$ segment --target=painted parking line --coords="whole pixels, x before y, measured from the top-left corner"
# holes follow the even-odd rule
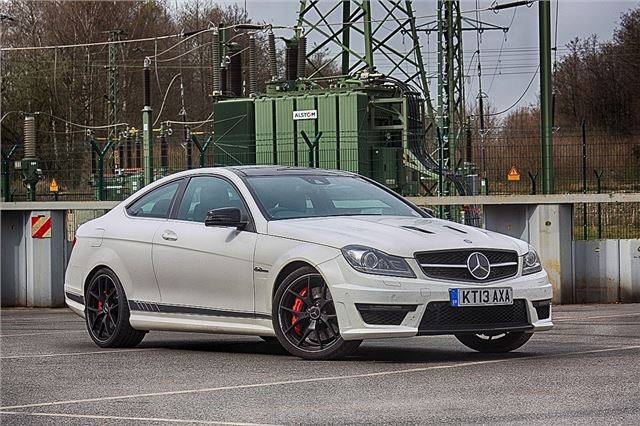
[[[139,349],[125,349],[119,350],[97,351],[80,352],[62,353],[47,354],[27,355],[4,356],[0,356],[0,359],[5,360],[20,359],[39,358],[58,357],[73,356],[94,355],[109,354],[116,353],[133,352],[150,351],[159,350],[159,348],[141,348]]]
[[[575,318],[571,317],[565,317],[553,318],[552,321],[555,322],[581,321],[586,320],[603,319],[607,319],[615,317],[625,317],[640,316],[640,313],[627,313],[629,314],[624,314],[604,315],[600,316],[582,317]]]
[[[190,424],[225,425],[248,426],[270,426],[267,424],[232,422],[199,420],[193,419],[181,419],[159,418],[135,417],[113,416],[91,415],[86,415],[59,413],[39,413],[7,411],[2,411],[0,414],[16,415],[21,416],[51,417],[58,418],[81,419],[98,420],[119,420],[124,421],[147,422],[183,424],[184,423]]]
[[[0,407],[0,410],[10,410],[64,405],[141,398],[208,393],[231,390],[262,388],[286,385],[313,383],[375,377],[380,377],[414,373],[436,370],[445,370],[473,366],[511,362],[536,359],[555,358],[566,356],[595,354],[618,351],[635,350],[640,350],[640,345],[635,345],[580,351],[568,352],[555,354],[527,356],[516,358],[505,358],[494,360],[475,361],[452,364],[394,370],[380,372],[356,374],[340,376],[329,376],[313,378],[271,382],[217,387],[146,393],[100,397],[19,405]]]
[[[82,330],[76,330],[56,331],[42,332],[32,333],[10,334],[6,334],[0,335],[0,338],[16,337],[39,336],[53,334],[58,334],[77,333],[81,333],[86,332],[86,328]]]

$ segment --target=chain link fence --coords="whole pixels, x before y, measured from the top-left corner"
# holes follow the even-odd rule
[[[438,151],[445,144],[432,141],[418,150],[414,144],[417,136],[396,130],[317,132],[310,127],[289,132],[213,133],[199,129],[178,128],[162,133],[154,132],[153,145],[154,180],[184,170],[201,167],[248,165],[280,165],[348,170],[368,176],[402,194],[409,196],[461,194],[474,195],[541,194],[541,168],[539,139],[536,132],[517,132],[501,128],[475,135],[449,151]],[[52,143],[37,149],[42,178],[36,187],[36,201],[107,200],[122,200],[144,186],[142,134],[136,131],[122,134],[118,140],[112,142],[79,132],[60,135]],[[640,135],[614,135],[597,132],[572,131],[559,129],[554,134],[555,193],[640,192]],[[575,204],[575,239],[612,238],[640,238],[640,206],[636,203],[619,204]],[[17,145],[9,157],[11,147],[3,143],[3,188],[8,188],[8,201],[23,201],[27,199],[19,165],[23,155],[23,146]],[[472,217],[474,206],[462,206],[450,218]],[[54,179],[58,192],[49,191]]]

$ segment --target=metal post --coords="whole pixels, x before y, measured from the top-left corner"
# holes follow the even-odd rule
[[[17,145],[13,145],[8,154],[2,153],[2,186],[1,184],[2,192],[2,199],[7,202],[11,201],[10,184],[10,167],[11,159],[17,148]]]
[[[540,71],[540,90],[541,96],[540,100],[541,108],[541,147],[542,167],[543,189],[543,194],[550,194],[554,193],[553,149],[552,140],[552,93],[551,70],[551,13],[550,0],[539,0],[539,27]]]
[[[364,13],[363,21],[364,27],[364,35],[365,61],[367,65],[369,71],[373,71],[374,67],[373,56],[372,25],[371,24],[372,17],[371,12],[371,7],[370,0],[363,0],[362,5],[362,9]]]
[[[597,208],[597,221],[598,235],[598,239],[602,239],[602,208],[601,203],[598,203]],[[593,170],[596,176],[597,182],[597,192],[599,195],[602,191],[602,178],[605,171],[601,171]]]
[[[439,149],[438,150],[439,154],[438,165],[439,169],[438,176],[438,196],[443,196],[443,189],[444,185],[443,178],[443,169],[444,155],[442,147],[443,147],[441,131],[440,127],[436,127],[436,133],[438,144]],[[442,218],[444,213],[443,205],[439,205],[439,217]]]
[[[147,57],[144,62],[143,78],[144,98],[144,106],[142,111],[143,115],[143,141],[144,163],[144,184],[147,185],[154,181],[153,156],[152,113],[150,89],[150,68],[151,60]]]
[[[345,1],[341,4],[343,5],[343,10],[342,14],[343,18],[342,27],[342,45],[343,43],[341,71],[343,75],[349,75],[350,60],[350,56],[349,47],[350,47],[351,11],[350,12],[351,1]]]
[[[97,171],[98,201],[105,201],[104,175],[104,159],[107,154],[114,144],[114,140],[108,140],[105,146],[101,149],[98,145],[93,137],[90,138],[89,143],[92,149],[95,153],[97,157],[98,168]]]
[[[582,131],[582,172],[583,194],[587,194],[587,157],[586,134],[586,123],[583,121],[581,125]],[[587,210],[587,204],[583,202],[583,239],[586,240],[588,239]]]
[[[532,174],[529,170],[528,175],[529,176],[531,183],[532,187],[531,191],[531,195],[536,195],[537,193],[537,187],[536,183],[538,175],[538,171],[534,174]]]
[[[108,101],[108,108],[109,124],[113,126],[118,123],[119,113],[118,105],[119,83],[119,74],[117,62],[120,44],[120,36],[124,32],[121,30],[110,30],[109,35],[108,58],[108,88],[109,92],[107,97]],[[115,167],[124,168],[123,151],[121,148],[115,151],[116,161]],[[108,137],[114,141],[119,139],[118,130],[116,127],[110,127]]]
[[[104,157],[105,156],[100,153],[98,156],[98,201],[104,201],[105,199],[104,184]]]

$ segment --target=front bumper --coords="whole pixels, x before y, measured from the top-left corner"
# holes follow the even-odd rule
[[[511,331],[535,332],[548,330],[553,327],[550,310],[547,318],[538,318],[538,311],[543,315],[546,308],[538,309],[534,305],[546,304],[552,297],[552,288],[545,271],[525,276],[518,275],[514,277],[485,284],[436,280],[426,277],[413,259],[406,259],[418,277],[413,279],[372,275],[356,271],[340,256],[331,260],[318,265],[318,270],[329,284],[336,309],[341,336],[346,340],[356,340],[377,338],[408,337],[424,334],[492,333]],[[494,311],[513,319],[508,309],[520,309],[517,316],[522,320],[497,321],[493,323],[479,320],[470,327],[459,320],[454,324],[449,324],[444,320],[438,324],[433,323],[433,318],[446,318],[450,288],[489,288],[492,287],[512,287],[514,303],[520,305],[512,308],[499,308]],[[390,311],[385,314],[387,319],[384,325],[366,323],[362,317],[371,318],[376,316],[365,310],[385,309],[383,305],[391,305]],[[494,307],[470,308],[455,308],[454,315],[464,310],[472,318],[480,318]],[[395,323],[389,318],[399,318],[399,314],[402,318]],[[406,309],[402,315],[396,311]],[[431,312],[435,309],[442,311],[437,313]]]

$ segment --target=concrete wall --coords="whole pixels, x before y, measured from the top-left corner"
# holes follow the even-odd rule
[[[27,253],[25,233],[25,213],[21,211],[0,211],[0,225],[1,229],[0,248],[0,284],[0,298],[1,306],[26,306],[27,300]]]
[[[66,266],[66,251],[64,233],[64,211],[2,211],[1,240],[2,266],[0,287],[1,293],[1,305],[5,307],[18,306],[41,307],[64,307],[64,270]],[[40,215],[51,216],[52,226],[51,238],[35,239],[31,237],[31,217]]]
[[[543,266],[547,272],[554,291],[553,304],[560,304],[574,303],[574,295],[572,257],[572,204],[544,204],[536,205],[516,204],[484,205],[485,225],[487,229],[502,233],[528,242],[535,248],[539,255]]]
[[[640,240],[591,240],[587,241],[574,241],[575,290],[577,303],[604,303],[627,302],[640,302]]]
[[[632,240],[620,240],[620,301],[623,302],[640,302],[640,239]]]

